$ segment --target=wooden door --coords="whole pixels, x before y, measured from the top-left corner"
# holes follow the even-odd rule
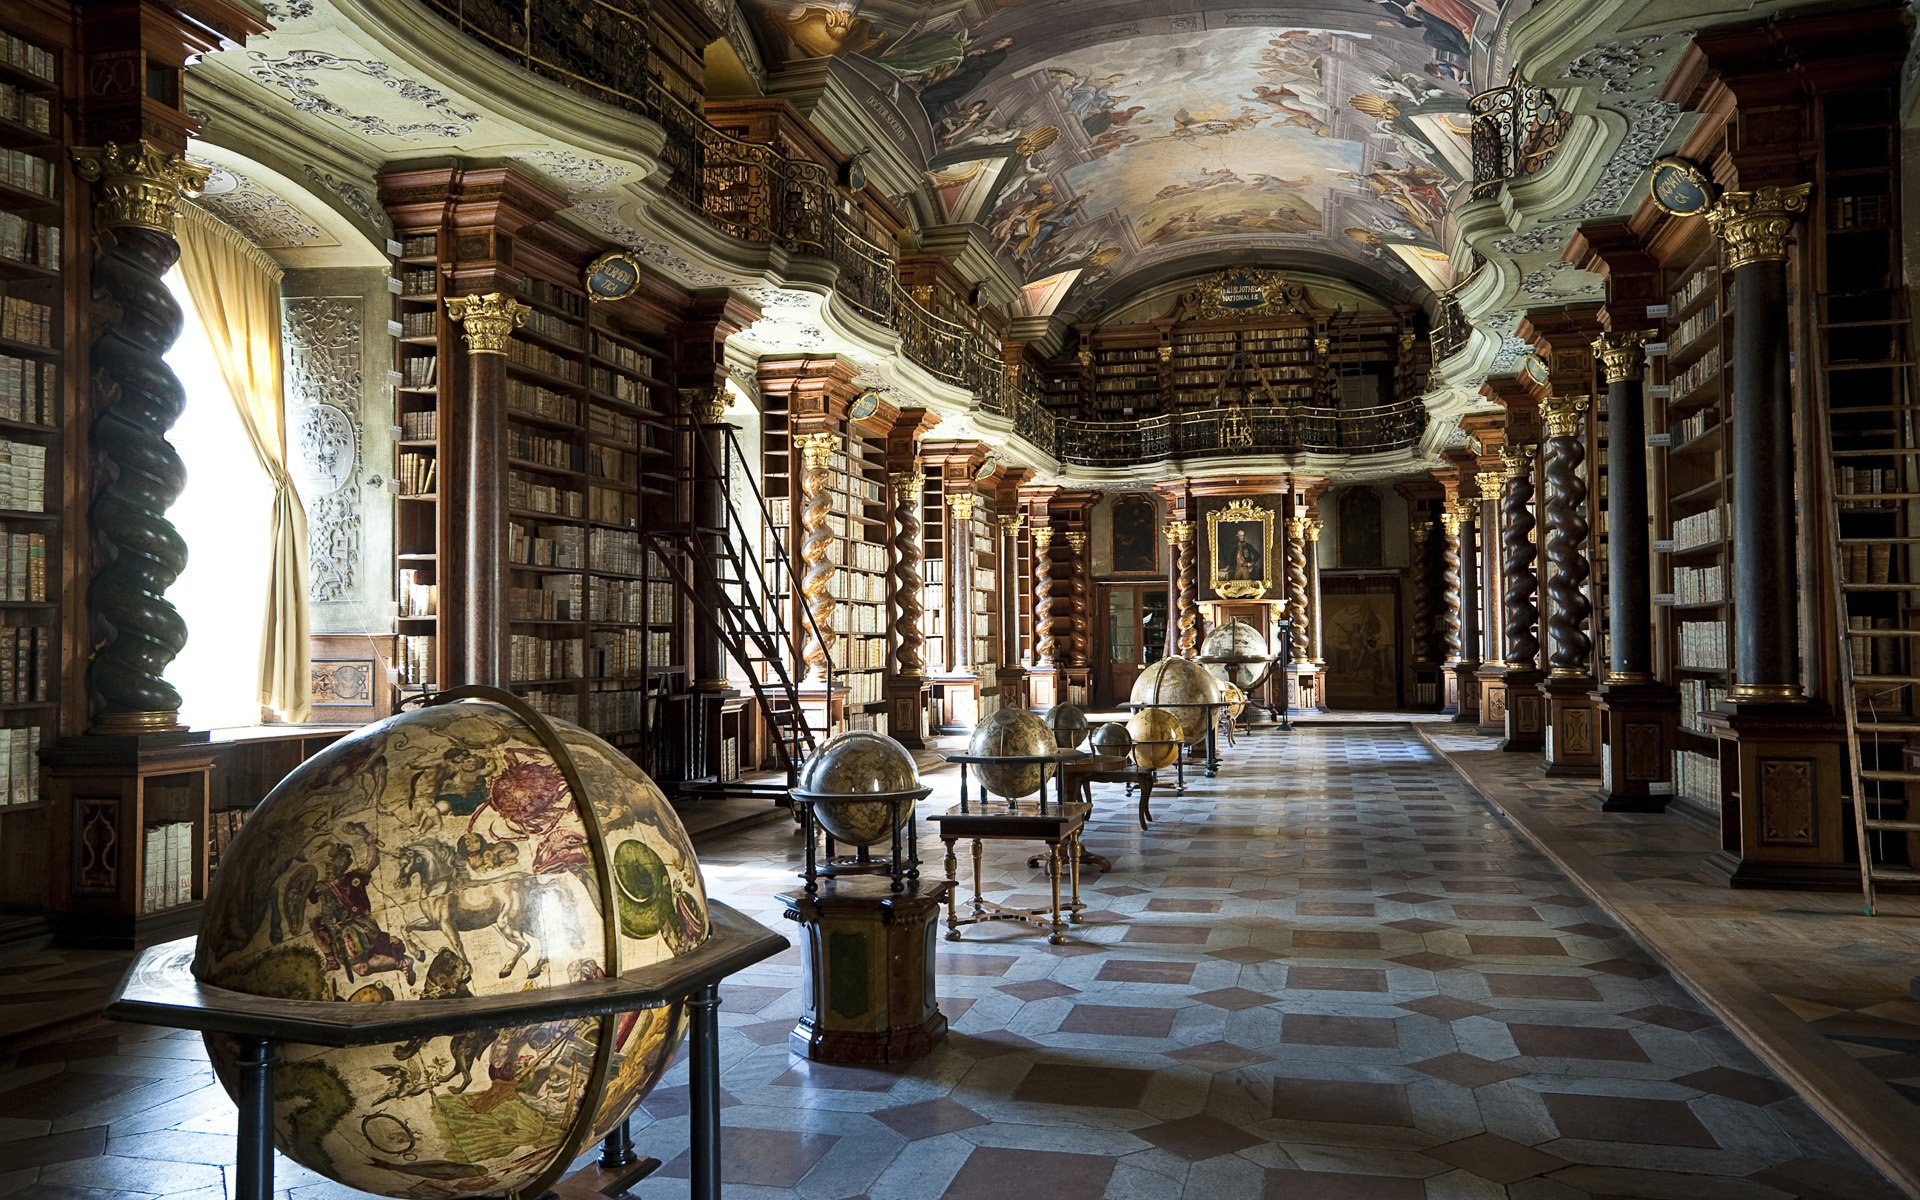
[[[1157,582],[1149,584],[1106,584],[1100,589],[1099,630],[1094,649],[1095,671],[1093,705],[1105,708],[1127,700],[1140,669],[1163,656],[1168,630],[1168,609],[1166,584]]]

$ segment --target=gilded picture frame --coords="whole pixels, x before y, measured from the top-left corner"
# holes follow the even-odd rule
[[[1275,511],[1255,506],[1250,500],[1240,499],[1208,514],[1208,542],[1211,557],[1209,582],[1215,594],[1224,599],[1256,599],[1264,597],[1273,587],[1273,536]]]

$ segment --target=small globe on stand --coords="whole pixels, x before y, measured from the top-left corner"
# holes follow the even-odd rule
[[[1053,755],[1058,749],[1053,732],[1040,718],[1024,708],[1003,706],[976,727],[969,744],[968,754],[989,757],[1032,757]],[[973,763],[974,770],[984,792],[1014,800],[1038,792],[1046,781],[1046,764],[1040,762],[996,763]]]
[[[1209,664],[1214,674],[1243,688],[1251,684],[1257,675],[1256,666],[1271,659],[1265,640],[1253,626],[1242,620],[1235,620],[1212,630],[1203,643],[1200,658]]]
[[[1053,733],[1058,747],[1064,749],[1075,749],[1089,733],[1090,725],[1083,709],[1073,704],[1057,704],[1048,711],[1044,720]]]
[[[1192,746],[1204,739],[1214,713],[1208,706],[1218,702],[1217,679],[1199,664],[1185,658],[1169,657],[1147,666],[1136,679],[1130,697],[1133,704],[1161,709],[1171,714],[1181,727],[1185,743]]]
[[[620,751],[580,727],[541,717],[514,696],[485,689],[487,698],[429,704],[366,727],[307,760],[261,800],[212,879],[192,971],[204,985],[312,1004],[423,1000],[457,1012],[479,1001],[610,977],[690,952],[709,937],[708,910],[697,859],[678,817],[654,783]],[[272,1071],[276,1146],[289,1157],[328,1179],[364,1192],[426,1200],[543,1193],[582,1151],[628,1115],[665,1071],[685,1027],[679,1004],[660,1009],[474,1030],[394,1044],[336,1048],[281,1042]],[[235,1045],[227,1035],[207,1033],[209,1057],[230,1094],[235,1088]]]
[[[890,838],[895,829],[905,824],[914,807],[911,802],[879,798],[913,792],[920,787],[917,767],[910,753],[893,738],[868,730],[847,730],[831,738],[808,761],[796,791],[807,795],[817,821],[832,839],[862,849]]]
[[[1185,737],[1179,720],[1167,709],[1147,708],[1135,712],[1129,720],[1125,731],[1132,740],[1135,763],[1144,768],[1155,769],[1172,765],[1177,761]]]
[[[1230,718],[1239,719],[1246,708],[1247,697],[1240,687],[1231,681],[1224,681],[1221,685],[1221,701],[1228,706],[1226,710]]]
[[[1115,722],[1105,722],[1095,728],[1088,741],[1094,755],[1103,758],[1124,758],[1131,755],[1134,748],[1133,740],[1125,725]]]

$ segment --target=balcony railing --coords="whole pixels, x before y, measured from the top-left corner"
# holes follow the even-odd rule
[[[1547,90],[1516,77],[1508,86],[1483,92],[1470,99],[1471,124],[1470,128],[1473,175],[1472,197],[1478,199],[1491,194],[1507,182],[1526,178],[1543,170],[1557,152],[1570,119]]]
[[[1122,467],[1150,461],[1221,454],[1269,455],[1311,452],[1362,454],[1395,450],[1414,444],[1425,430],[1427,415],[1423,404],[1413,401],[1369,408],[1333,410],[1291,406],[1281,408],[1223,407],[1128,421],[1058,420],[1055,424],[1055,456],[1065,464],[1100,467]]]

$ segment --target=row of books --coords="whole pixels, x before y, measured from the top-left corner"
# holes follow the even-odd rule
[[[1711,680],[1692,678],[1683,678],[1678,681],[1679,705],[1679,722],[1682,727],[1697,732],[1705,732],[1701,716],[1726,699],[1727,689],[1725,685]]]
[[[1672,347],[1669,354],[1677,354],[1702,336],[1719,321],[1718,300],[1708,303],[1697,312],[1680,323],[1671,337]]]
[[[514,365],[543,374],[559,378],[571,384],[579,384],[582,378],[580,362],[516,337],[509,340],[507,358]]]
[[[581,421],[583,408],[582,401],[575,397],[564,395],[547,388],[519,380],[508,379],[506,389],[506,406],[508,411],[578,425]]]
[[[1670,395],[1674,400],[1685,401],[1695,392],[1718,377],[1721,366],[1721,349],[1717,344],[1709,348],[1696,360],[1670,381]]]
[[[560,437],[541,434],[509,421],[507,429],[507,452],[510,457],[529,463],[564,471],[577,472],[581,470],[585,459],[584,448]]]
[[[0,296],[0,338],[37,347],[52,348],[54,332],[54,311],[51,305],[16,296]]]
[[[402,241],[402,255],[406,257],[430,257],[437,254],[437,233],[407,235]]]
[[[587,518],[596,523],[632,528],[637,527],[639,520],[639,496],[635,493],[595,484],[589,487]]]
[[[37,424],[50,424],[58,410],[59,367],[56,363],[0,354],[0,419]]]
[[[552,680],[578,677],[585,673],[585,641],[578,637],[551,638],[534,635],[512,634],[509,639],[509,679],[515,682]]]
[[[612,399],[641,408],[649,408],[650,389],[648,384],[599,365],[595,365],[590,368],[589,383],[592,390]]]
[[[57,52],[41,47],[11,34],[0,34],[0,57],[9,67],[50,83],[56,80]]]
[[[401,336],[412,338],[422,338],[435,336],[438,325],[438,314],[435,309],[428,308],[415,311],[403,312],[401,319]]]
[[[251,808],[237,807],[212,811],[210,815],[207,837],[209,879],[217,868],[233,838],[237,835],[252,812]]]
[[[403,295],[410,296],[432,296],[436,294],[438,285],[438,273],[436,268],[431,266],[409,267],[401,272]]]
[[[151,913],[191,902],[194,877],[192,860],[193,826],[191,822],[168,822],[147,825],[144,830],[144,855],[142,879],[141,913]]]
[[[604,736],[625,731],[636,731],[643,728],[644,712],[643,697],[639,692],[631,690],[596,690],[588,694],[590,728]]]
[[[615,340],[595,330],[591,335],[590,351],[593,355],[625,370],[649,374],[652,370],[652,356],[624,342]]]
[[[527,315],[523,328],[555,341],[577,348],[583,345],[583,333],[579,327],[551,313],[536,309]]]
[[[861,730],[874,732],[885,736],[889,734],[890,725],[888,713],[883,710],[874,712],[849,713],[845,720],[845,728],[852,730]]]
[[[54,197],[57,178],[54,163],[38,155],[18,150],[0,150],[0,183],[18,190],[49,198]]]
[[[598,478],[631,486],[638,481],[638,458],[636,454],[612,446],[593,445],[587,447],[586,466],[588,473]]]
[[[585,496],[578,490],[559,487],[533,478],[518,471],[509,471],[507,491],[508,505],[520,510],[579,518],[585,516]]]
[[[1672,522],[1672,540],[1677,550],[1684,550],[1719,541],[1724,538],[1723,510],[1717,506]]]
[[[888,666],[889,649],[886,638],[879,637],[841,637],[834,642],[831,654],[832,662],[837,671],[852,671],[883,670]]]
[[[432,441],[437,439],[438,419],[437,410],[401,413],[401,435],[403,440],[414,441]]]
[[[58,271],[61,265],[62,231],[58,226],[40,223],[15,213],[0,212],[0,258],[19,263]]]
[[[885,601],[887,577],[883,575],[868,574],[843,568],[837,568],[831,591],[836,598],[846,601],[876,603]]]
[[[539,587],[510,587],[507,591],[508,619],[516,621],[568,621],[584,619],[579,604],[580,577],[576,575],[554,575],[543,578]]]
[[[437,459],[435,455],[403,451],[398,458],[397,480],[400,494],[404,496],[433,496],[437,483]]]
[[[621,445],[636,444],[639,438],[639,423],[636,417],[597,405],[588,410],[589,432]]]
[[[583,548],[586,544],[585,531],[576,526],[529,525],[520,521],[512,521],[509,526],[508,562],[518,565],[580,569],[585,565]]]
[[[640,676],[644,666],[659,668],[673,665],[672,635],[668,630],[618,629],[596,630],[591,634],[589,664],[592,675],[603,679],[632,678]]]
[[[1854,583],[1891,583],[1893,553],[1894,547],[1889,543],[1874,543],[1866,545],[1845,545],[1843,561],[1846,581]]]
[[[430,354],[404,357],[402,365],[402,385],[411,388],[427,388],[437,385],[437,356]]]
[[[644,550],[637,534],[630,531],[595,529],[588,534],[589,558],[595,570],[614,574],[639,575],[644,571],[650,578],[666,578],[665,566],[651,550]]]
[[[1676,794],[1713,812],[1719,812],[1721,805],[1721,776],[1719,758],[1687,750],[1675,750],[1674,755],[1674,783]]]
[[[849,707],[875,704],[883,701],[885,674],[879,671],[855,672],[838,677],[837,681],[844,682],[846,690],[846,702]]]
[[[1672,294],[1671,303],[1672,309],[1677,312],[1687,307],[1714,285],[1717,279],[1718,267],[1714,265],[1708,265],[1684,281],[1679,289]]]
[[[671,586],[655,585],[649,593],[641,581],[609,579],[597,576],[589,580],[590,611],[593,620],[614,623],[637,623],[671,624],[674,616],[675,592]]]
[[[1875,495],[1887,492],[1902,490],[1899,471],[1894,468],[1841,466],[1835,469],[1836,490],[1843,495]],[[1850,502],[1856,504],[1870,504],[1873,502]]]
[[[49,97],[10,84],[0,83],[0,119],[22,126],[34,132],[48,134],[52,131],[53,104]]]
[[[1725,600],[1725,575],[1724,566],[1716,565],[1701,567],[1676,567],[1674,571],[1673,588],[1676,604],[1717,603]]]
[[[1847,639],[1852,670],[1855,675],[1902,675],[1900,647],[1906,639],[1895,637],[1855,637]],[[1848,628],[1850,632],[1895,630],[1899,627],[1893,618],[1849,615]]]
[[[889,548],[883,544],[861,540],[850,540],[846,545],[846,564],[858,570],[882,573],[888,571]]]
[[[1672,423],[1669,428],[1672,445],[1677,447],[1696,440],[1717,424],[1717,415],[1710,410],[1703,410]]]
[[[0,807],[33,803],[39,799],[41,728],[36,727],[12,728],[0,732],[0,803]]]
[[[428,617],[437,615],[438,599],[438,587],[436,583],[423,581],[421,571],[416,568],[401,568],[398,572],[398,616],[403,617]]]
[[[398,640],[398,653],[396,666],[401,684],[411,686],[431,686],[436,680],[435,657],[435,636],[430,635],[402,635]]]
[[[585,302],[581,294],[559,285],[540,279],[528,280],[521,290],[521,297],[551,307],[560,309],[576,318],[584,316]]]
[[[16,511],[45,512],[47,447],[12,441],[0,441],[0,508]]]
[[[572,692],[556,692],[539,689],[531,689],[520,693],[521,698],[542,715],[578,724],[580,720],[579,696]]]
[[[1724,669],[1729,665],[1726,624],[1722,621],[1685,621],[1677,624],[1676,633],[1678,655],[1677,662],[1682,667],[1696,669]]]

